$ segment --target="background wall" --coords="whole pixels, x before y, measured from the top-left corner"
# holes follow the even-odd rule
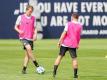
[[[39,30],[39,34],[40,38],[59,38],[60,35],[63,30],[64,26],[66,23],[66,22],[71,20],[71,14],[74,12],[76,12],[80,14],[79,22],[80,22],[84,25],[83,30],[82,37],[87,38],[106,38],[107,36],[107,1],[105,0],[86,0],[88,1],[80,0],[68,0],[64,1],[60,0],[38,0],[38,4],[36,8],[36,9],[39,14],[35,13],[34,14],[41,16],[37,18],[38,24],[37,26]],[[14,26],[16,19],[19,14],[22,14],[25,10],[26,5],[31,1],[36,1],[34,0],[30,0],[30,1],[26,0],[12,0],[8,1],[6,0],[2,0],[0,4],[0,38],[6,38],[4,39],[11,38],[18,38],[17,34],[14,30]]]
[[[27,0],[12,0],[6,1],[8,0],[2,0],[0,3],[0,11],[1,9],[0,14],[0,38],[5,38],[3,39],[8,38],[17,38],[18,37],[16,32],[14,30],[14,26],[16,19],[19,14],[23,12],[23,6],[24,8],[23,3],[25,3],[29,1]]]

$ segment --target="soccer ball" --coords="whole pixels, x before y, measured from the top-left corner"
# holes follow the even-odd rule
[[[42,66],[38,66],[40,67],[37,67],[36,71],[38,74],[42,74],[46,71],[45,70]]]

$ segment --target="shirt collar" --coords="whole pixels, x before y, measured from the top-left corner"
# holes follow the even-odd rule
[[[75,20],[71,21],[74,23],[78,23],[78,21],[73,21]]]
[[[25,17],[30,18],[32,17],[30,16],[28,16],[25,14],[24,13]]]

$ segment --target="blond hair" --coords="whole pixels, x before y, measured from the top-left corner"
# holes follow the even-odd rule
[[[27,5],[26,10],[26,11],[30,9],[28,8],[31,8],[33,12],[34,9],[33,6],[29,5]]]

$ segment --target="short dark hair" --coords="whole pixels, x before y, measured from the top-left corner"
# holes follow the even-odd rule
[[[34,10],[33,6],[29,5],[27,5],[26,10],[26,11],[29,10],[30,7],[33,11]]]
[[[79,16],[77,13],[73,13],[72,16],[73,17],[76,19],[80,18],[79,17]]]

